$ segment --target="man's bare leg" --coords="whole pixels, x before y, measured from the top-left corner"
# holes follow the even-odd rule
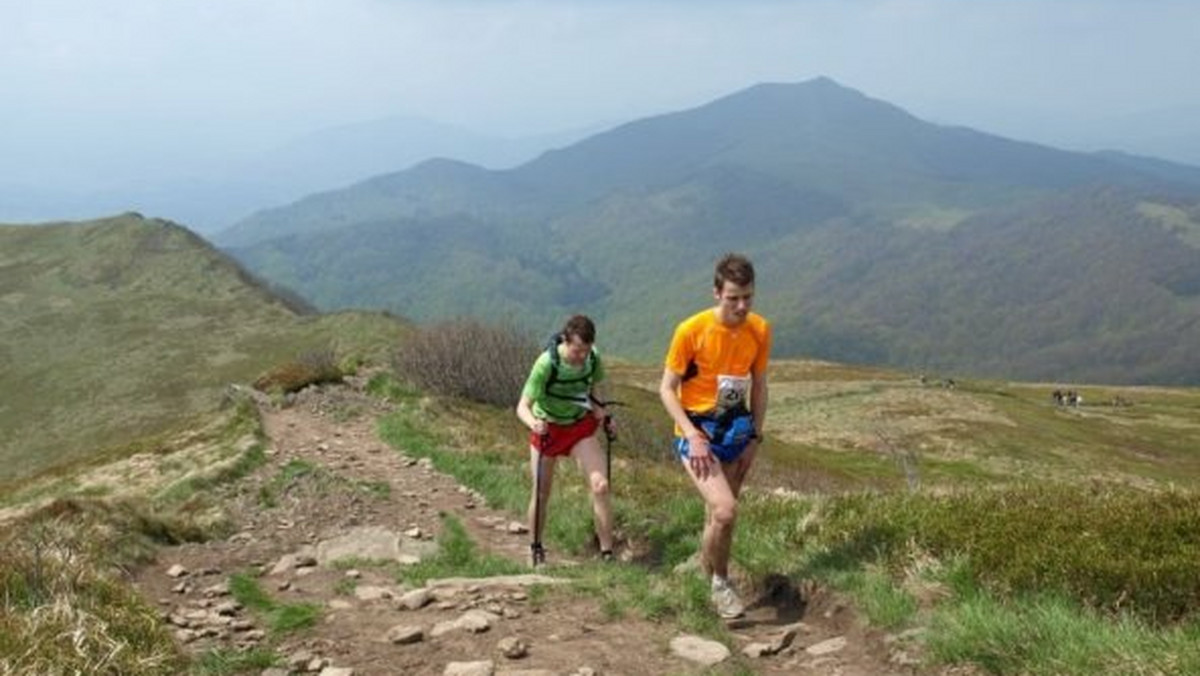
[[[593,436],[579,441],[572,450],[572,454],[587,479],[592,499],[595,527],[601,551],[611,551],[613,546],[612,510],[610,488],[607,475],[604,453],[597,438]]]

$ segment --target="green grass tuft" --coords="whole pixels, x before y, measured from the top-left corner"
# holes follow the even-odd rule
[[[312,626],[320,616],[320,607],[313,604],[304,603],[296,604],[280,604],[264,591],[254,577],[244,574],[235,574],[230,577],[230,592],[236,601],[262,615],[271,631],[277,634],[281,634]]]

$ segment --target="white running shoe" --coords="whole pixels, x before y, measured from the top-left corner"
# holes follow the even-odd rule
[[[717,613],[723,619],[735,619],[741,617],[745,614],[745,607],[730,583],[727,579],[716,576],[712,577],[711,598]]]

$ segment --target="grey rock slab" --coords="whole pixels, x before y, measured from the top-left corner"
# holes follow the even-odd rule
[[[399,598],[397,603],[398,607],[409,610],[418,610],[428,604],[432,599],[429,589],[421,588],[405,593]]]
[[[527,656],[529,651],[528,646],[524,641],[517,637],[510,636],[500,640],[497,645],[497,650],[505,657],[511,659],[519,659]]]
[[[809,655],[818,656],[828,655],[843,650],[847,644],[847,640],[844,636],[840,636],[817,643],[806,648],[806,651]]]
[[[363,601],[375,601],[386,598],[389,599],[394,597],[394,590],[390,588],[371,585],[362,585],[355,588],[354,593],[355,597]]]
[[[435,638],[454,631],[466,631],[472,633],[482,633],[488,631],[493,623],[500,619],[494,614],[478,610],[471,610],[454,620],[441,622],[434,626],[430,632],[430,636]]]
[[[424,640],[425,633],[422,627],[410,625],[396,625],[389,629],[386,636],[386,640],[392,644],[401,645],[411,644],[420,642]]]
[[[495,670],[494,663],[489,660],[487,661],[461,662],[452,662],[447,664],[443,672],[443,676],[494,676]]]
[[[466,589],[472,587],[486,588],[493,587],[527,587],[537,585],[566,584],[569,580],[536,574],[521,574],[519,575],[504,575],[480,578],[447,578],[431,580],[426,583],[427,588],[434,589],[449,587]]]
[[[683,659],[707,666],[712,666],[720,663],[729,658],[731,654],[728,648],[719,642],[691,635],[681,635],[671,640],[670,645],[672,653]]]
[[[346,559],[381,560],[395,560],[401,552],[400,545],[400,535],[393,531],[377,526],[366,526],[356,528],[336,537],[318,543],[316,549],[316,557],[319,564],[326,566],[335,561]]]

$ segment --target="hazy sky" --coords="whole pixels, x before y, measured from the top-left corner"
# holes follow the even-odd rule
[[[518,135],[614,122],[692,106],[761,81],[799,81],[822,75],[931,119],[1032,139],[1040,131],[1069,135],[1098,123],[1161,109],[1200,107],[1200,1],[1181,0],[619,0],[0,0],[0,154],[18,158],[44,145],[89,144],[99,152],[120,152],[146,144],[220,154],[233,142],[250,151],[315,128],[400,114],[417,115],[482,131]]]

